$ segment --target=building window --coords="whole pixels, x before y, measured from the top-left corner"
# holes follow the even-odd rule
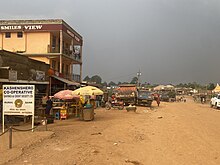
[[[5,34],[5,38],[11,38],[11,33],[10,32],[6,32]]]
[[[23,32],[17,32],[17,38],[22,38],[23,36]]]
[[[55,71],[56,67],[56,61],[52,60],[52,66],[51,66]]]

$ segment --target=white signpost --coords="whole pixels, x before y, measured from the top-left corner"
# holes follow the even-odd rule
[[[32,115],[32,130],[33,132],[34,124],[34,112],[35,94],[35,86],[33,85],[3,85],[3,121],[3,133],[4,131],[4,115],[21,115],[25,116]]]

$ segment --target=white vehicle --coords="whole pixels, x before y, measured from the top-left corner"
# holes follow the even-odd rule
[[[220,108],[220,94],[219,94],[216,96],[211,98],[211,102],[210,103],[211,107]]]

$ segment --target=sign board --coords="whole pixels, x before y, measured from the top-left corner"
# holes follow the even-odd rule
[[[34,111],[35,93],[35,86],[33,85],[3,85],[3,111],[4,115],[34,115]]]
[[[33,85],[18,85],[15,84],[11,85],[3,85],[3,104],[2,123],[3,121],[2,128],[4,133],[4,116],[7,115],[22,115],[26,116],[28,115],[32,115],[32,130],[33,132],[34,124],[34,112],[35,94],[35,86]]]

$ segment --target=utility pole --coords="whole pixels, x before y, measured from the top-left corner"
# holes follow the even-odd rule
[[[137,83],[137,87],[140,87],[141,84],[140,81],[141,72],[139,68],[139,71],[137,73],[137,79],[138,77]]]

